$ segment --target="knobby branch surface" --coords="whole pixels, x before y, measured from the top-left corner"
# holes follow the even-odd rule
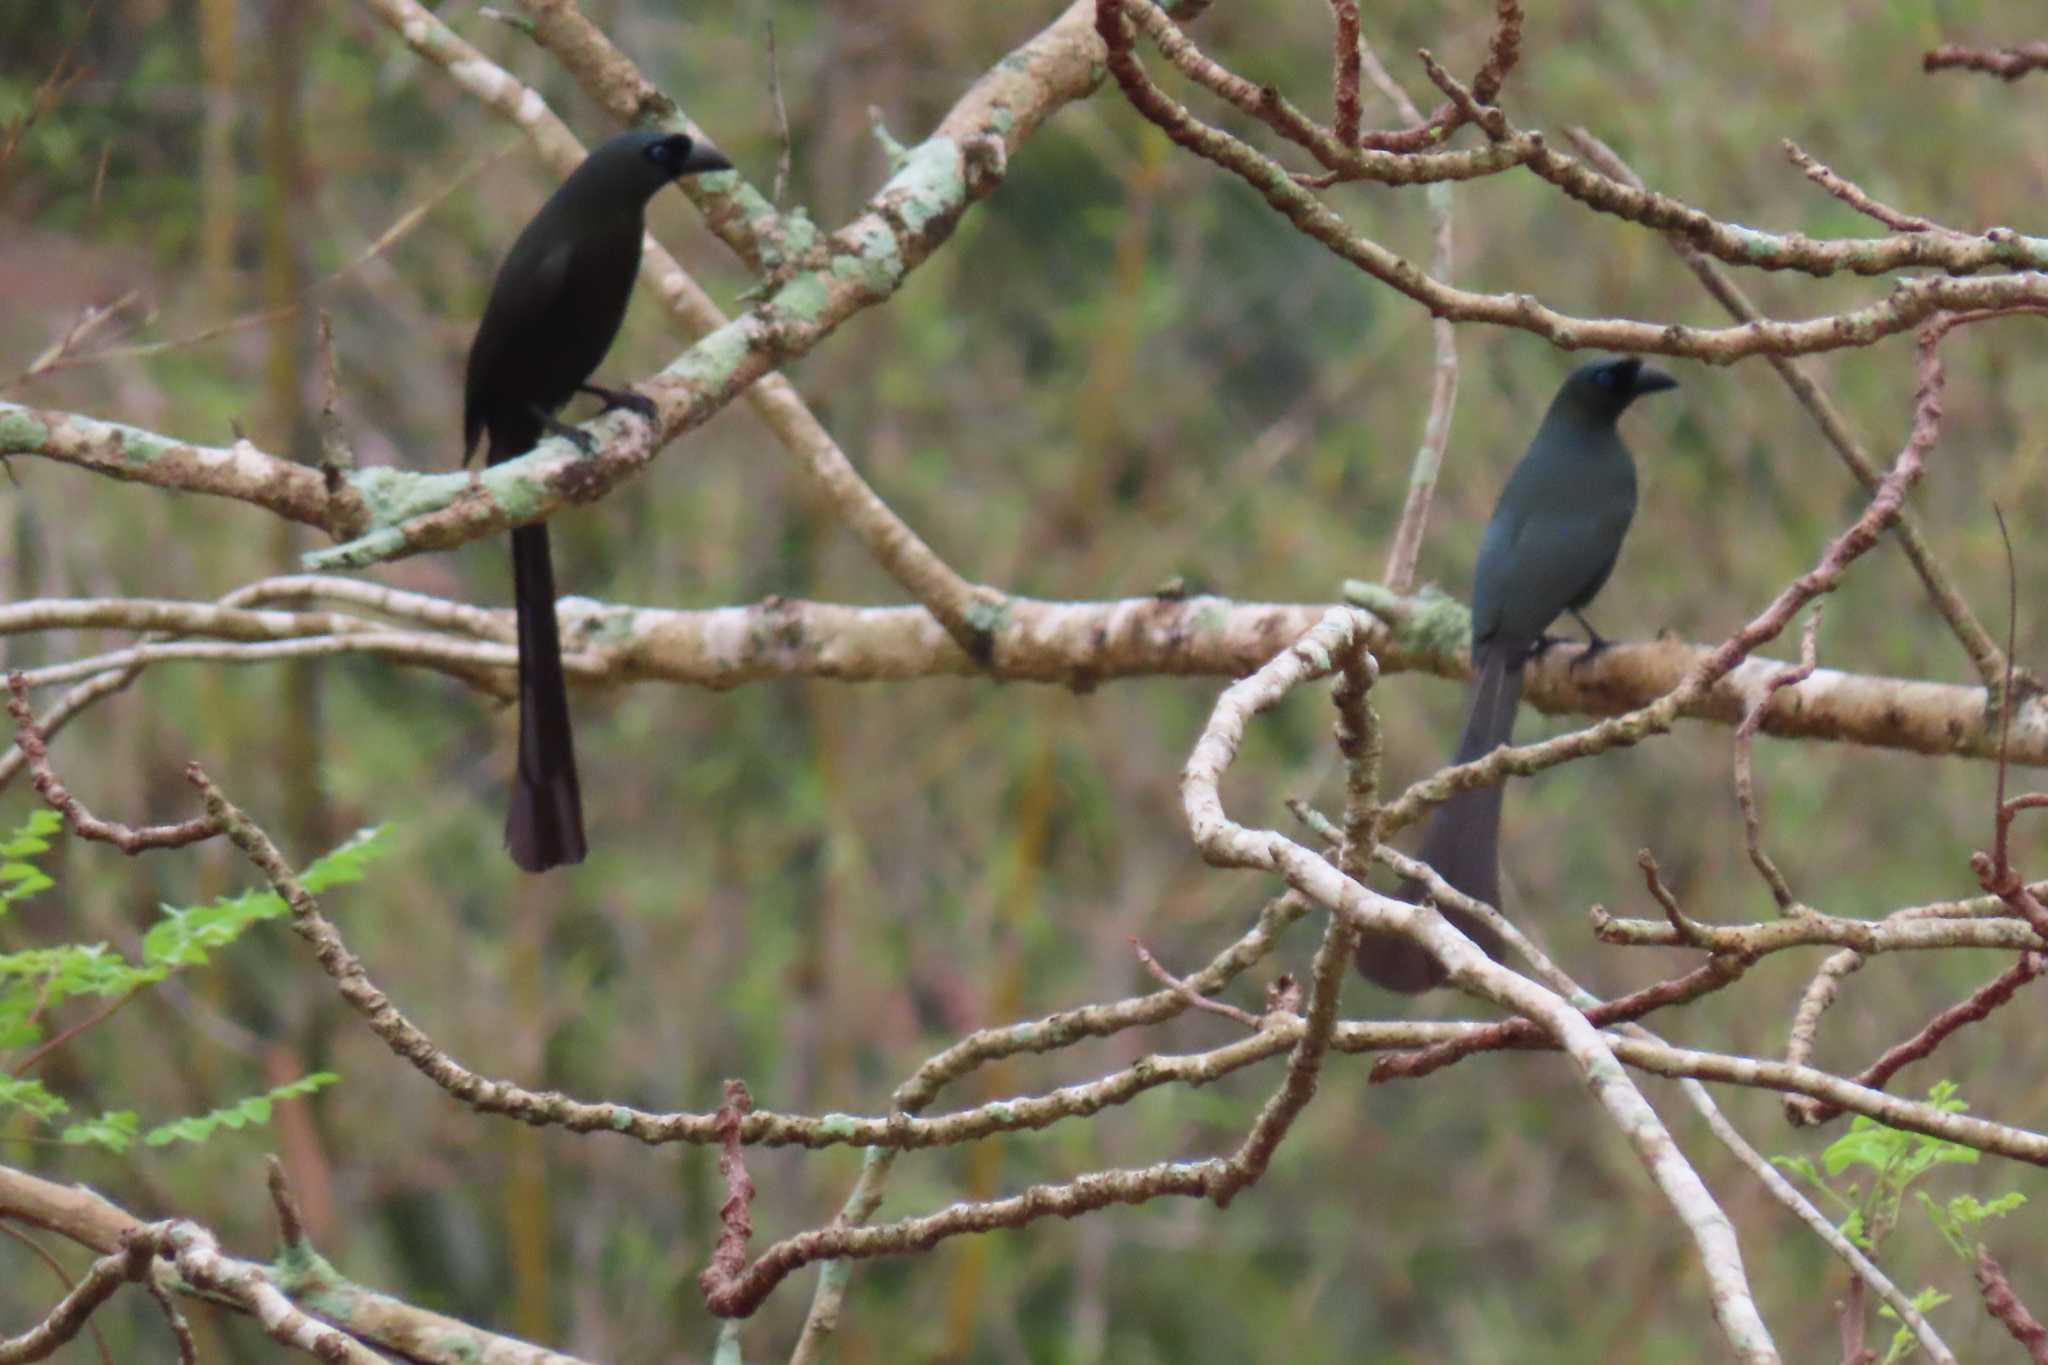
[[[139,1236],[163,1238],[162,1229],[183,1228],[183,1244],[206,1256],[157,1261],[144,1285],[158,1284],[177,1294],[225,1305],[263,1321],[267,1332],[279,1321],[298,1335],[323,1344],[311,1353],[324,1360],[377,1361],[386,1358],[363,1348],[422,1365],[586,1365],[579,1359],[488,1331],[348,1281],[310,1247],[287,1239],[275,1264],[264,1265],[223,1255],[209,1236],[188,1220],[149,1224],[85,1186],[61,1184],[0,1163],[0,1219],[43,1228],[107,1258],[123,1257]],[[187,1274],[187,1266],[198,1266],[204,1279]]]
[[[1129,103],[1178,145],[1240,177],[1299,231],[1438,317],[1527,330],[1567,350],[1587,348],[1688,357],[1720,364],[1759,354],[1789,356],[1862,346],[1919,326],[1942,312],[1994,310],[2048,302],[2048,241],[2000,227],[1976,234],[1942,229],[1830,242],[1727,224],[1668,196],[1630,186],[1554,149],[1540,133],[1515,129],[1504,113],[1425,58],[1426,72],[1487,136],[1486,144],[1466,150],[1398,153],[1346,148],[1290,105],[1205,56],[1167,12],[1146,0],[1096,0],[1096,26],[1108,49],[1108,69]],[[1204,122],[1152,81],[1136,55],[1136,31],[1141,29],[1182,76],[1260,119],[1312,154],[1337,178],[1400,186],[1475,179],[1523,167],[1586,208],[1651,230],[1682,235],[1701,252],[1732,265],[1824,276],[1842,272],[1875,276],[1913,268],[1945,272],[1897,280],[1882,301],[1798,322],[1761,319],[1720,330],[1635,320],[1576,317],[1559,312],[1528,293],[1474,293],[1435,279],[1412,262],[1356,231],[1314,191],[1328,180],[1303,180],[1243,140]],[[1970,279],[1983,270],[2021,272]]]
[[[1105,602],[1061,602],[1009,597],[997,647],[987,664],[976,662],[925,608],[850,606],[782,598],[695,612],[563,600],[565,670],[574,682],[669,682],[723,689],[792,676],[878,682],[973,674],[1086,689],[1110,680],[1157,676],[1240,676],[1313,625],[1326,606],[1153,596]],[[257,581],[213,603],[143,598],[43,599],[0,605],[0,635],[77,630],[125,630],[151,636],[134,645],[26,671],[31,688],[76,685],[82,691],[60,703],[64,718],[132,681],[135,669],[176,661],[243,664],[364,653],[445,673],[493,697],[509,697],[516,655],[512,614],[345,578],[296,575]],[[1821,670],[1770,697],[1760,723],[1762,734],[1962,757],[1996,758],[2000,728],[1980,688]],[[1580,665],[1576,649],[1554,649],[1528,669],[1524,697],[1549,714],[1628,715],[1673,693],[1712,654],[1709,647],[1665,639],[1615,647]],[[1370,642],[1382,669],[1461,677],[1466,669],[1463,608],[1437,596],[1400,597],[1371,584],[1346,587],[1377,616]],[[1733,726],[1753,710],[1785,664],[1751,657],[1683,697],[1674,715]],[[2012,712],[2009,753],[2014,764],[2048,764],[2048,701],[2034,694]],[[0,783],[19,769],[18,751],[0,760]],[[1415,818],[1404,806],[1393,828]]]
[[[2034,42],[2005,48],[1989,49],[1950,44],[1928,50],[1923,59],[1923,69],[1930,73],[1947,70],[1967,71],[1993,75],[2010,82],[2034,71],[2048,69],[2048,42]]]

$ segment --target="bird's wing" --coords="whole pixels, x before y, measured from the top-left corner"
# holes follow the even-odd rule
[[[1525,520],[1517,530],[1514,558],[1519,570],[1517,587],[1524,600],[1517,615],[1525,616],[1538,634],[1571,604],[1587,599],[1613,567],[1629,518],[1612,514],[1590,503],[1546,510]]]
[[[465,386],[464,463],[470,458],[484,427],[486,389],[501,369],[507,346],[517,337],[530,336],[543,327],[547,316],[558,307],[567,285],[574,252],[573,241],[562,240],[529,249],[529,240],[538,244],[542,237],[529,231],[516,241],[499,272],[469,355]],[[508,281],[517,281],[517,287],[508,287]]]

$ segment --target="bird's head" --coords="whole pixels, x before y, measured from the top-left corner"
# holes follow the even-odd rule
[[[710,143],[684,135],[653,130],[635,130],[615,137],[591,154],[590,164],[601,173],[635,185],[648,197],[670,182],[685,176],[732,169],[732,163]]]
[[[1662,371],[1644,364],[1640,357],[1626,356],[1587,363],[1569,375],[1560,397],[1582,412],[1602,415],[1610,419],[1617,417],[1638,397],[1677,387],[1677,381]]]

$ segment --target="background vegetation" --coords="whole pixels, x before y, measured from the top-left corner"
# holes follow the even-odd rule
[[[1217,685],[1169,678],[1068,691],[970,681],[581,691],[575,701],[594,853],[579,869],[525,879],[498,848],[512,722],[445,678],[358,658],[279,668],[160,667],[64,736],[57,752],[96,805],[138,821],[191,814],[180,766],[195,757],[307,861],[366,823],[393,822],[395,853],[329,907],[421,1026],[487,1072],[657,1107],[711,1109],[726,1075],[781,1109],[873,1111],[922,1058],[966,1030],[1130,992],[1142,978],[1127,937],[1185,969],[1237,930],[1266,888],[1200,867],[1179,816],[1174,779]],[[877,489],[968,577],[1046,598],[1139,595],[1173,578],[1242,599],[1327,601],[1345,576],[1377,576],[1421,429],[1431,363],[1427,318],[1299,238],[1241,187],[1171,149],[1110,90],[1061,113],[895,302],[862,315],[790,375]],[[278,305],[342,269],[412,206],[436,201],[413,232],[313,294],[334,319],[349,433],[364,461],[440,470],[457,461],[460,365],[498,255],[550,186],[516,136],[349,5],[28,0],[0,13],[0,115],[20,109],[65,50],[89,69],[0,171],[0,384],[92,306],[136,290],[126,341],[173,339]],[[1365,1088],[1363,1064],[1343,1058],[1268,1178],[1229,1209],[1159,1203],[859,1268],[842,1360],[1679,1360],[1706,1353],[1694,1254],[1612,1130],[1582,1122],[1557,1058],[1482,1057],[1430,1084]],[[402,1067],[343,1013],[275,925],[51,1056],[38,1074],[82,1107],[197,1114],[313,1070],[343,1079],[260,1130],[119,1156],[0,1140],[7,1161],[99,1188],[134,1210],[197,1216],[252,1256],[271,1240],[259,1155],[283,1153],[324,1253],[364,1283],[594,1359],[704,1357],[716,1333],[694,1290],[723,1196],[712,1158],[475,1119]],[[1524,125],[1591,127],[1648,179],[1727,220],[1841,236],[1864,226],[1784,164],[1776,142],[1791,136],[1889,201],[1957,225],[2037,227],[2048,153],[2036,86],[1918,74],[1918,53],[1941,41],[2016,41],[2011,8],[1980,3],[1559,1],[1533,9],[1510,97]],[[772,22],[793,160],[786,198],[835,225],[888,174],[868,110],[908,141],[1054,8],[878,2],[687,7],[595,0],[585,7],[764,186],[780,149],[764,32]],[[1608,634],[1716,639],[1800,568],[1861,498],[1782,387],[1753,364],[1674,367],[1685,388],[1629,418],[1645,481],[1640,520],[1596,619]],[[1596,990],[1649,981],[1658,956],[1596,949],[1580,928],[1586,904],[1645,912],[1633,853],[1651,846],[1691,912],[1720,920],[1768,914],[1732,809],[1727,730],[1687,725],[1665,740],[1522,785],[1506,826],[1510,902]],[[821,508],[804,505],[771,438],[738,407],[668,452],[632,493],[553,522],[564,589],[616,602],[695,607],[784,595],[878,604],[903,596]],[[1766,740],[1758,764],[1779,857],[1802,896],[1838,914],[1974,892],[1966,855],[1989,839],[1989,765]],[[214,594],[293,565],[313,539],[245,506],[182,499],[30,460],[0,490],[0,595]],[[1995,501],[2013,524],[2022,585],[2040,580],[2048,362],[2024,322],[1949,342],[1948,426],[1918,507],[1979,613],[2003,618]],[[310,457],[317,390],[305,311],[192,345],[43,375],[5,397]],[[1511,176],[1457,191],[1458,280],[1587,312],[1712,321],[1715,307],[1660,243]],[[909,1212],[1117,1161],[1207,1153],[1241,1129],[1267,1082],[1246,1076],[1048,1131],[904,1160],[888,1208]],[[1423,574],[1458,594],[1497,487],[1570,359],[1523,335],[1462,329],[1463,387]],[[133,949],[159,912],[249,885],[231,849],[127,862],[108,848],[60,843],[48,891],[0,921],[5,946],[101,939]],[[1741,1230],[1761,1305],[1791,1359],[1832,1351],[1837,1266],[1673,1105],[1664,1107]],[[1827,608],[1820,654],[1833,667],[1970,683],[1974,676],[1900,556],[1887,548]],[[1821,1063],[1853,1065],[1993,970],[1986,960],[1886,958],[1832,1019]],[[1230,0],[1204,21],[1203,42],[1248,75],[1322,90],[1329,15],[1306,0]],[[1232,795],[1249,812],[1338,790],[1324,707],[1301,698],[1254,734]],[[2028,1124],[2048,1105],[2048,1042],[2014,1026],[1944,1065],[1976,1107]],[[844,1198],[858,1155],[755,1152],[756,1225],[773,1234],[818,1222]],[[1909,341],[1814,362],[1874,449],[1896,449],[1911,400]],[[1475,4],[1373,7],[1365,31],[1420,100],[1419,44],[1470,67],[1489,16]],[[1734,1051],[1777,1052],[1808,956],[1691,1010],[1686,1033]],[[1435,765],[1456,722],[1452,684],[1403,675],[1378,693],[1397,779]],[[974,1098],[1216,1040],[1227,1024],[1200,1014],[1058,1060],[992,1068]],[[451,2],[441,16],[548,96],[589,141],[609,125],[517,31]],[[502,605],[509,585],[496,543],[379,568],[380,581]],[[652,225],[726,304],[752,283],[671,195]],[[1366,186],[1331,193],[1384,242],[1427,258],[1422,196]],[[624,381],[662,365],[680,341],[643,299],[605,372]],[[41,1314],[51,1285],[26,1249],[0,1241],[0,1325]],[[1746,280],[1765,307],[1800,316],[1869,292],[1867,283]],[[1729,1112],[1765,1150],[1816,1153],[1763,1094],[1730,1095]],[[791,1285],[746,1329],[750,1355],[786,1353],[807,1297]],[[266,1359],[273,1349],[246,1322],[201,1321],[211,1358]],[[1900,1281],[1960,1280],[1932,1236],[1897,1246]],[[2048,1193],[2039,1171],[1992,1162],[1948,1188]],[[0,642],[8,668],[112,643],[33,635]],[[1965,1359],[2003,1338],[1964,1301],[1940,1320]],[[2019,661],[2037,664],[2048,619],[2023,587]],[[2010,1257],[2020,1293],[2048,1299],[2039,1265]],[[35,804],[19,782],[0,801],[8,829]],[[2026,1213],[1989,1235],[2026,1246]],[[1354,986],[1349,1015],[1388,1008]]]

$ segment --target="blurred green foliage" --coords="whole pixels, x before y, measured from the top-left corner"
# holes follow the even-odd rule
[[[103,1024],[131,998],[186,968],[209,965],[210,954],[231,945],[255,924],[287,914],[284,899],[266,889],[192,908],[159,907],[163,918],[141,938],[139,958],[132,962],[105,943],[74,943],[10,950],[8,938],[0,933],[0,1047],[15,1053],[11,1074],[0,1074],[0,1140],[40,1141],[30,1133],[70,1112],[70,1103],[25,1073],[77,1033]],[[333,1072],[315,1072],[210,1112],[163,1123],[143,1133],[137,1111],[119,1108],[65,1127],[56,1141],[65,1146],[92,1146],[120,1155],[138,1140],[153,1148],[177,1142],[204,1143],[222,1128],[236,1130],[269,1122],[274,1101],[312,1094],[339,1079]],[[37,810],[0,845],[0,881],[13,883],[0,905],[54,888],[56,882],[29,860],[51,851],[47,839],[60,825],[53,811]],[[311,892],[362,880],[365,867],[389,848],[381,830],[365,830],[306,869],[302,881]],[[50,1021],[71,999],[106,1001],[61,1034],[53,1036]],[[119,1077],[107,1077],[108,1089],[118,1090]]]
[[[424,1029],[485,1074],[653,1107],[711,1109],[727,1075],[777,1109],[876,1112],[920,1060],[967,1030],[1149,988],[1128,937],[1185,971],[1241,930],[1270,886],[1204,868],[1188,849],[1174,781],[1217,681],[1125,682],[1085,694],[976,681],[583,690],[575,699],[594,850],[580,869],[522,879],[498,849],[512,722],[448,679],[360,657],[299,669],[164,665],[63,732],[55,758],[93,806],[133,822],[191,815],[181,764],[195,757],[298,858],[390,821],[390,856],[329,906],[376,977]],[[1332,600],[1345,577],[1377,577],[1421,430],[1431,365],[1427,319],[1293,233],[1245,189],[1172,149],[1108,90],[1057,115],[902,293],[793,366],[790,375],[879,491],[967,577],[1050,598],[1143,594],[1171,578],[1246,599]],[[1228,1209],[1161,1202],[856,1269],[842,1361],[1679,1360],[1711,1355],[1695,1253],[1561,1060],[1519,1054],[1475,1059],[1420,1086],[1366,1088],[1362,1062],[1339,1057],[1267,1180]],[[198,0],[29,1],[0,9],[0,118],[15,110],[71,43],[87,69],[0,179],[0,383],[95,305],[139,290],[108,342],[175,338],[263,310],[282,128],[292,278],[320,279],[498,147],[515,148],[384,254],[314,297],[333,316],[348,429],[363,460],[442,470],[457,462],[460,365],[497,256],[550,186],[513,134],[357,7],[239,0],[231,66],[209,71]],[[208,1111],[256,1056],[276,1080],[332,1069],[350,1081],[275,1129],[320,1249],[362,1282],[598,1360],[705,1359],[716,1335],[694,1292],[723,1196],[710,1152],[658,1152],[466,1115],[365,1033],[284,926],[265,920],[191,983],[167,982],[48,1059],[51,1091],[148,1113]],[[1983,2],[1561,0],[1533,8],[1506,106],[1528,127],[1590,126],[1657,185],[1729,220],[1812,234],[1870,232],[1781,160],[1789,136],[1890,202],[1964,228],[2037,222],[2048,151],[2034,85],[1918,73],[1934,41],[2023,41],[2025,14]],[[886,174],[868,108],[907,142],[1057,8],[834,1],[707,8],[590,0],[588,10],[766,187],[780,149],[763,30],[772,20],[795,166],[786,201],[835,226]],[[1608,635],[1718,638],[1808,563],[1861,496],[1780,384],[1755,364],[1680,368],[1681,392],[1629,419],[1644,478],[1642,516],[1596,618]],[[1596,948],[1585,907],[1648,911],[1632,855],[1651,846],[1691,914],[1728,921],[1770,914],[1730,800],[1728,731],[1690,725],[1658,743],[1518,784],[1505,826],[1510,904],[1596,990],[1640,986],[1688,959]],[[772,593],[882,604],[903,596],[801,492],[775,442],[739,405],[663,455],[633,493],[554,522],[563,590],[672,608],[747,601]],[[1989,835],[1988,765],[1766,741],[1756,759],[1772,848],[1803,899],[1859,915],[1974,889],[1966,856]],[[134,593],[206,598],[294,564],[313,539],[244,507],[164,495],[21,459],[0,494],[7,598]],[[2037,322],[1976,328],[1949,343],[1948,427],[1916,509],[1979,613],[2002,618],[2004,573],[1991,503],[2018,527],[2021,583],[2036,582],[2047,503]],[[1457,188],[1457,281],[1583,311],[1712,324],[1718,312],[1662,243],[1515,175]],[[6,395],[215,442],[239,425],[264,449],[310,454],[310,314],[156,356],[66,369]],[[918,1152],[899,1163],[885,1217],[1091,1169],[1226,1149],[1276,1079],[1272,1068],[971,1152]],[[1458,595],[1497,487],[1570,358],[1525,335],[1464,329],[1460,401],[1423,574]],[[253,881],[228,848],[138,858],[59,840],[51,889],[8,914],[11,950],[106,941],[134,962],[167,904],[229,904]],[[249,1255],[270,1244],[256,1145],[246,1137],[121,1154],[9,1144],[7,1159],[100,1188],[141,1214],[197,1217]],[[1739,1224],[1762,1306],[1790,1359],[1828,1352],[1839,1269],[1671,1104],[1674,1129]],[[1900,556],[1884,550],[1827,601],[1822,663],[1953,682],[1971,674]],[[1852,1069],[1997,969],[1993,961],[1934,955],[1867,966],[1826,1020],[1820,1062]],[[1197,28],[1208,50],[1326,110],[1328,11],[1311,0],[1231,0]],[[1281,823],[1283,797],[1335,798],[1328,706],[1305,694],[1258,722],[1225,794],[1246,819]],[[1813,954],[1764,962],[1735,990],[1659,1023],[1676,1042],[1775,1054]],[[1941,1063],[1997,1117],[2035,1124],[2048,1100],[2042,1042],[1999,1022]],[[762,1240],[829,1218],[857,1174],[858,1153],[752,1152]],[[940,1108],[1092,1075],[1151,1051],[1214,1046],[1226,1026],[1204,1015],[970,1080]],[[1875,453],[1897,447],[1912,393],[1909,341],[1814,362]],[[1490,5],[1376,7],[1365,31],[1419,100],[1418,45],[1470,69]],[[1391,782],[1428,771],[1456,726],[1454,687],[1400,676],[1379,688]],[[608,126],[544,53],[470,2],[437,11],[596,140]],[[484,544],[378,569],[380,581],[492,604],[509,600],[502,548]],[[1429,258],[1421,195],[1347,186],[1329,202],[1411,260]],[[651,226],[728,305],[752,284],[673,196]],[[1880,295],[1882,282],[1745,277],[1762,307],[1797,318]],[[643,298],[604,374],[630,381],[684,343]],[[798,1276],[743,1331],[749,1359],[786,1355],[811,1289]],[[24,1250],[0,1242],[0,1323],[24,1324],[51,1293]],[[86,654],[119,641],[85,631],[4,640],[9,668]],[[251,1327],[203,1319],[210,1359],[271,1359]],[[1754,1135],[1781,1123],[1771,1096],[1729,1094],[1728,1110]],[[2023,596],[2021,661],[2041,660],[2045,614]],[[1239,996],[1308,961],[1304,931]],[[1981,1357],[1998,1329],[1958,1321],[1953,1345]],[[2021,1296],[2048,1303],[2038,1266],[2010,1259]],[[1993,1186],[2036,1191],[2037,1172],[1998,1169]],[[34,799],[17,783],[0,821],[23,821]],[[121,1340],[162,1346],[142,1315]],[[1349,1014],[1390,1007],[1354,986]]]

